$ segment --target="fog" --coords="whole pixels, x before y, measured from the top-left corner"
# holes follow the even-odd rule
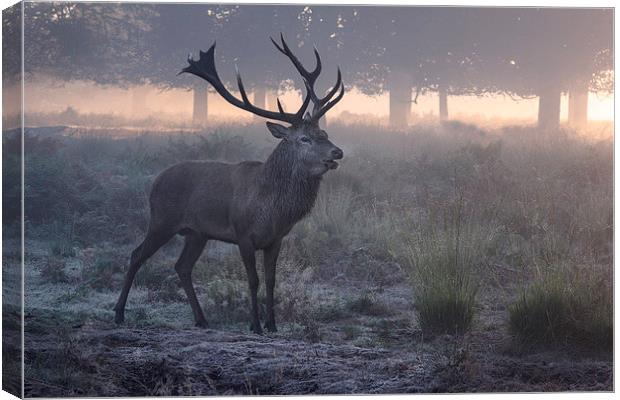
[[[612,391],[614,387],[613,9],[235,5],[25,2],[3,11],[3,363],[3,388],[27,398],[170,396]],[[315,49],[323,63],[320,76],[314,75]],[[267,117],[282,123],[264,126]]]
[[[44,113],[55,113],[65,111],[68,106],[80,113],[107,113],[139,118],[156,117],[175,122],[191,121],[193,101],[192,92],[186,89],[177,89],[163,90],[155,86],[140,86],[128,88],[108,87],[104,88],[91,83],[81,82],[71,82],[59,87],[49,83],[45,84],[29,85],[26,106],[29,111]],[[534,123],[537,117],[538,99],[513,99],[507,95],[497,94],[483,97],[473,96],[460,96],[450,99],[452,118],[461,120],[496,121],[508,124],[517,122]],[[332,111],[332,119],[341,120],[351,119],[351,114],[359,114],[359,118],[373,116],[384,123],[388,123],[389,111],[389,94],[370,96],[364,94],[353,88],[339,104]],[[588,117],[590,121],[613,121],[613,96],[590,93],[588,100]],[[208,115],[218,119],[252,118],[251,114],[235,108],[214,93],[210,93]],[[417,104],[413,104],[411,110],[413,117],[411,124],[415,124],[415,118],[430,118],[438,119],[438,94],[429,93],[418,99]],[[283,104],[297,105],[301,100],[298,92],[288,91],[280,93],[279,98]],[[568,121],[568,95],[564,94],[561,101],[560,121]],[[142,107],[137,106],[133,93],[142,93],[145,97]],[[84,93],[88,93],[88,97],[84,99]],[[275,108],[275,104],[267,105]]]
[[[288,60],[268,40],[282,33],[304,65],[313,66],[312,49],[316,46],[324,64],[318,87],[324,91],[335,82],[336,65],[341,67],[347,95],[328,115],[328,121],[364,121],[400,127],[444,119],[496,124],[537,124],[551,127],[567,122],[576,127],[584,127],[588,121],[613,121],[612,9],[463,8],[340,6],[336,7],[207,5],[33,3],[25,8],[25,107],[27,125],[45,125],[45,118],[64,113],[63,123],[71,124],[71,114],[107,114],[123,117],[125,121],[203,126],[229,120],[248,121],[253,116],[228,104],[204,82],[195,76],[177,74],[186,65],[186,57],[217,43],[216,65],[223,82],[238,96],[234,73],[237,66],[253,101],[275,110],[277,96],[288,110],[296,109],[301,101],[303,83]],[[5,89],[7,97],[19,75],[18,57],[5,59]],[[16,34],[19,28],[11,25],[8,10],[4,17],[7,35]],[[8,122],[19,111],[6,109],[4,120]]]

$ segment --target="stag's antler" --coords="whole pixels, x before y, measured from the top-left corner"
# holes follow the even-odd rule
[[[237,83],[241,96],[241,100],[230,93],[220,79],[215,68],[215,42],[206,53],[201,51],[198,62],[188,57],[189,66],[183,69],[180,73],[190,73],[207,80],[222,97],[234,106],[266,118],[285,122],[296,125],[303,121],[304,114],[311,100],[314,105],[310,121],[316,122],[344,96],[344,86],[342,82],[340,69],[338,68],[337,82],[324,98],[318,98],[315,92],[314,85],[322,69],[321,59],[316,48],[314,50],[316,61],[315,69],[311,72],[305,69],[299,60],[292,52],[286,43],[282,34],[280,36],[281,42],[280,46],[273,38],[270,38],[277,49],[288,57],[303,78],[307,93],[299,110],[295,114],[285,112],[278,98],[277,101],[278,112],[269,111],[256,107],[249,101],[239,71],[236,70]],[[340,88],[340,93],[333,99]]]
[[[340,68],[338,66],[337,80],[335,84],[325,97],[319,99],[315,91],[314,85],[322,69],[322,64],[318,50],[314,47],[314,52],[316,60],[316,68],[311,72],[307,71],[298,59],[292,52],[285,41],[282,32],[280,35],[281,44],[280,45],[272,38],[270,38],[272,42],[280,52],[287,56],[292,62],[304,80],[305,87],[307,92],[306,97],[311,99],[314,105],[311,120],[316,122],[344,96],[344,85],[342,81]],[[334,100],[330,101],[340,88],[340,92]]]
[[[218,75],[215,65],[215,42],[206,53],[200,51],[198,62],[188,57],[189,66],[183,69],[180,73],[190,73],[207,80],[220,95],[228,102],[237,107],[266,118],[295,124],[302,120],[304,113],[310,99],[305,100],[304,103],[298,112],[294,114],[284,112],[278,98],[278,106],[279,112],[275,112],[262,109],[253,105],[249,100],[243,84],[242,79],[238,70],[236,69],[237,83],[241,96],[241,100],[236,97],[228,91]]]

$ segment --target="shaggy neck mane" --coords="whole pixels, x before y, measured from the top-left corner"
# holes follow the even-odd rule
[[[264,164],[263,187],[271,196],[277,215],[283,217],[287,223],[293,223],[304,217],[312,208],[316,199],[322,177],[313,177],[290,152],[287,147],[291,145],[282,140]]]

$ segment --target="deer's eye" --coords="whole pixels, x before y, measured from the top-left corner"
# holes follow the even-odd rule
[[[300,141],[306,143],[310,143],[311,141],[312,140],[308,137],[306,136],[302,136],[304,137],[301,137]]]

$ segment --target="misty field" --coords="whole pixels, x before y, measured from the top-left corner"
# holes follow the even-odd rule
[[[164,168],[182,160],[207,159],[227,161],[264,160],[277,143],[262,125],[229,125],[197,132],[148,133],[58,127],[25,129],[26,179],[25,353],[26,397],[257,394],[612,390],[613,143],[611,137],[582,136],[571,130],[540,131],[532,126],[487,129],[453,122],[394,131],[379,126],[329,125],[330,139],[345,151],[340,168],[326,174],[314,209],[285,239],[276,277],[276,315],[279,331],[261,336],[250,334],[247,280],[236,246],[211,241],[194,269],[194,285],[210,326],[207,330],[195,328],[192,313],[173,266],[183,246],[180,236],[164,247],[141,268],[129,297],[125,325],[115,326],[113,307],[120,291],[131,251],[142,241],[148,221],[148,192],[153,179]],[[4,273],[14,271],[18,257],[5,246]],[[18,171],[5,171],[5,179],[14,180],[16,191],[4,195],[19,200]],[[3,135],[6,164],[12,147],[19,144],[8,132]],[[6,215],[18,217],[19,208],[4,210]],[[262,265],[259,301],[264,301]],[[17,235],[17,223],[3,227]]]

